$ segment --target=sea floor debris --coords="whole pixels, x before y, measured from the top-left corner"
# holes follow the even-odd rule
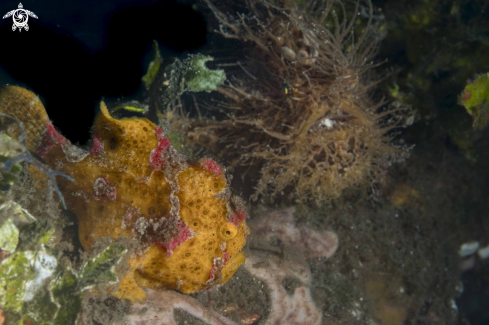
[[[312,297],[310,289],[312,278],[311,273],[308,266],[301,264],[297,261],[291,262],[292,261],[285,262],[276,256],[270,256],[268,253],[252,255],[245,263],[245,268],[256,277],[265,281],[270,291],[271,306],[269,314],[265,324],[317,325],[321,324],[322,314],[316,306]],[[282,284],[289,279],[293,279],[293,281],[297,281],[296,286],[291,294],[287,293],[286,287]]]
[[[128,317],[128,321],[124,325],[136,325],[140,324],[155,325],[163,324],[170,325],[177,325],[173,313],[176,308],[183,310],[194,317],[212,325],[238,325],[238,324],[212,310],[208,310],[201,305],[196,299],[173,291],[162,291],[149,290],[147,300],[143,303],[137,303],[132,306],[133,314]]]

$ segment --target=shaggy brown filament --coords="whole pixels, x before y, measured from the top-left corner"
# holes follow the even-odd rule
[[[387,166],[408,156],[409,148],[392,145],[393,129],[408,124],[404,118],[409,110],[394,107],[383,100],[377,102],[372,99],[371,90],[377,83],[366,75],[375,66],[371,61],[377,47],[372,37],[367,37],[371,26],[373,8],[370,2],[366,2],[369,14],[363,34],[357,36],[353,31],[360,3],[356,2],[356,7],[350,18],[341,2],[326,1],[323,7],[317,8],[317,1],[307,1],[303,7],[298,7],[294,1],[277,1],[272,3],[261,0],[246,0],[249,13],[232,15],[222,12],[209,0],[205,0],[219,22],[219,32],[226,38],[241,40],[248,62],[242,66],[254,67],[239,78],[232,79],[218,91],[226,98],[218,107],[226,112],[226,118],[220,120],[191,119],[180,121],[189,142],[208,148],[230,165],[260,166],[260,176],[253,199],[263,195],[292,195],[303,202],[312,199],[318,203],[338,197],[344,189],[358,187],[366,189],[382,182]],[[341,19],[335,12],[334,8],[342,10]],[[327,27],[327,22],[334,24],[334,28]]]

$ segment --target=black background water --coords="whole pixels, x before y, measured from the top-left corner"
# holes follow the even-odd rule
[[[86,1],[67,1],[46,0],[23,2],[23,8],[36,14],[38,19],[28,17],[29,30],[12,31],[12,17],[0,20],[0,84],[18,84],[26,86],[41,96],[45,103],[50,117],[63,134],[74,143],[84,144],[90,137],[89,131],[99,102],[104,96],[113,97],[121,97],[131,95],[141,88],[141,78],[151,58],[151,44],[153,39],[158,41],[165,56],[173,56],[197,49],[205,43],[207,31],[204,18],[189,5],[170,1],[125,0],[121,1],[92,0]],[[0,12],[2,16],[18,7],[18,1],[0,1]]]

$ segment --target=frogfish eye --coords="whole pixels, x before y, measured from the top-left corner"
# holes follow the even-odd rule
[[[226,240],[230,240],[236,237],[238,230],[236,226],[232,224],[228,223],[222,225],[219,230],[219,234],[221,238],[222,239],[228,241]]]

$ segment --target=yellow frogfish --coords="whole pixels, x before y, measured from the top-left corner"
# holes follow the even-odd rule
[[[0,93],[0,112],[12,116],[22,122],[27,135],[28,149],[37,153],[52,168],[74,179],[58,178],[57,182],[66,202],[66,207],[76,215],[79,225],[79,239],[84,248],[89,252],[98,240],[128,238],[137,243],[119,276],[121,280],[111,294],[135,301],[147,296],[142,287],[164,290],[171,289],[189,293],[228,281],[245,259],[242,249],[250,230],[245,223],[246,211],[242,200],[231,194],[222,168],[211,158],[203,158],[193,164],[175,150],[168,137],[162,129],[147,119],[132,117],[119,120],[111,117],[103,101],[100,105],[100,112],[95,121],[93,129],[93,147],[88,151],[73,145],[55,129],[49,119],[42,103],[34,93],[18,86],[5,86]]]

